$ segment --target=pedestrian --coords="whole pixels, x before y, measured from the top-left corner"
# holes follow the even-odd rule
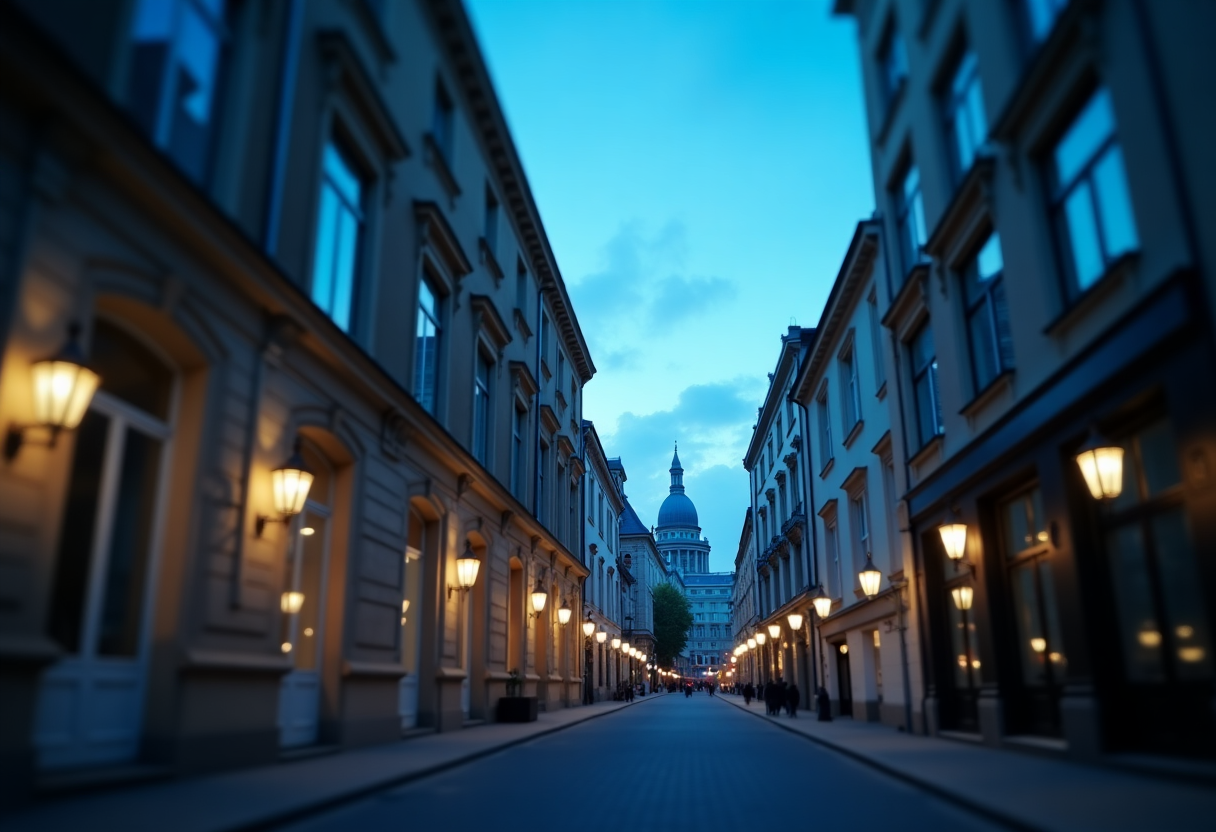
[[[771,678],[765,684],[763,690],[763,697],[766,707],[766,714],[770,716],[774,714],[774,702],[775,686]]]
[[[792,718],[796,718],[797,714],[797,710],[799,703],[799,691],[796,685],[791,683],[786,692],[786,700],[787,714]]]
[[[746,706],[750,707],[750,702],[755,696],[755,689],[752,683],[748,682],[743,688],[743,694]]]
[[[830,699],[828,693],[824,687],[820,686],[816,694],[818,711],[818,721],[832,721]]]

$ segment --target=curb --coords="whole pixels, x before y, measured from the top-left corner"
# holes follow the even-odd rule
[[[893,778],[909,784],[988,820],[1021,832],[1047,832],[1044,828],[1030,824],[1021,819],[943,788],[934,783],[920,779],[906,772],[835,742],[800,731],[777,720],[771,720],[766,715],[731,702],[732,707],[761,719],[766,723],[848,757]]]
[[[341,795],[324,798],[275,813],[271,816],[249,821],[227,828],[227,832],[260,832],[302,819],[317,812],[332,809],[385,790],[417,781],[447,771],[518,745],[583,724],[592,720],[614,714],[647,701],[646,697],[614,709],[593,714],[583,719],[547,728],[530,735],[506,741],[495,746],[477,750],[462,756],[422,770],[394,776],[349,791]],[[650,694],[650,701],[657,697]]]

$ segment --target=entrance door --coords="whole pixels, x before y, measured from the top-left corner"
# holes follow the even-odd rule
[[[321,675],[324,627],[324,596],[329,544],[329,511],[322,505],[309,500],[293,524],[291,556],[288,566],[287,588],[282,595],[281,610],[283,640],[282,649],[292,657],[293,669],[281,680],[279,710],[280,746],[287,748],[317,743],[321,698]],[[329,478],[318,475],[312,488],[328,485]]]
[[[853,708],[851,674],[847,644],[840,643],[834,646],[836,656],[838,696],[840,708],[840,716],[853,717]]]
[[[407,547],[404,562],[404,592],[401,622],[402,656],[405,673],[399,684],[399,710],[402,730],[408,730],[417,727],[419,703],[419,681],[418,677],[420,638],[419,618],[421,614],[422,584],[422,553],[420,549],[423,519],[412,511],[410,517],[410,543]]]

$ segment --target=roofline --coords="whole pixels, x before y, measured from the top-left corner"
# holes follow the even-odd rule
[[[426,4],[439,36],[439,41],[453,65],[454,75],[469,106],[469,117],[501,189],[502,204],[508,209],[518,228],[520,240],[535,272],[543,292],[551,297],[556,320],[574,347],[571,357],[584,384],[590,381],[596,370],[543,224],[525,173],[470,20],[461,0],[427,0]]]

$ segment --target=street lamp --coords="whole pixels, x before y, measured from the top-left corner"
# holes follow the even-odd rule
[[[867,552],[867,559],[864,570],[859,573],[859,579],[863,592],[868,599],[872,599],[878,592],[882,575],[880,571],[876,569],[872,561],[871,553]]]
[[[448,585],[448,596],[450,599],[452,591],[459,591],[466,594],[474,585],[478,574],[480,563],[476,555],[472,550],[470,542],[466,540],[465,551],[456,559],[457,575],[457,586]]]
[[[967,525],[963,523],[948,523],[937,527],[947,555],[952,560],[960,560],[964,557],[967,533]]]
[[[758,643],[756,637],[749,637],[747,640],[747,647],[749,651],[754,650]]]
[[[548,594],[543,585],[542,578],[538,577],[536,586],[531,595],[531,600],[535,615],[539,619],[547,602]]]
[[[279,514],[279,518],[263,515],[258,515],[255,522],[255,535],[261,538],[266,524],[273,522],[286,522],[302,511],[315,475],[308,469],[301,455],[301,440],[297,437],[294,443],[291,456],[271,472],[273,503],[275,511]]]
[[[595,634],[595,639],[598,644],[604,644],[607,639],[607,633],[602,624],[599,629]]]
[[[791,630],[795,632],[799,631],[802,627],[804,619],[803,614],[796,612],[790,612],[787,617]]]
[[[78,342],[80,325],[74,322],[69,326],[68,339],[55,355],[34,363],[31,367],[35,424],[30,426],[10,425],[4,444],[5,461],[12,461],[25,441],[25,432],[31,427],[40,427],[49,430],[49,437],[45,443],[46,447],[54,447],[60,431],[74,429],[79,425],[101,381],[100,376],[85,365],[87,360]]]
[[[961,585],[951,589],[951,594],[956,607],[961,611],[969,611],[972,607],[974,591],[972,586],[966,585]]]
[[[564,599],[562,605],[558,610],[558,620],[561,625],[565,625],[570,622],[572,615],[572,611],[568,604],[568,600]]]
[[[767,626],[769,637],[775,640],[779,638],[781,633],[781,628],[780,624],[774,623]]]
[[[1124,448],[1103,442],[1097,432],[1093,431],[1090,437],[1075,458],[1092,496],[1095,500],[1108,501],[1117,498],[1122,490],[1122,481]]]
[[[832,603],[832,599],[825,594],[822,584],[819,584],[815,597],[812,597],[811,601],[816,613],[821,620],[829,616],[831,612]]]
[[[582,628],[585,636],[589,639],[595,631],[595,624],[591,617],[589,611],[587,616],[582,624]]]
[[[613,650],[619,650],[621,646],[621,637],[613,637],[611,641],[611,646]]]
[[[762,646],[766,643],[767,639],[766,633],[762,631],[758,631],[755,635],[755,640],[758,645]]]

